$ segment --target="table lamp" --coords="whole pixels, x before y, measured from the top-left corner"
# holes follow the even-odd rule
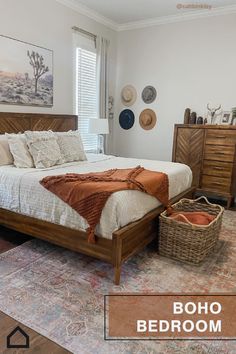
[[[90,118],[89,123],[89,133],[98,135],[98,153],[104,153],[104,136],[105,134],[109,134],[109,124],[108,119],[104,118]]]

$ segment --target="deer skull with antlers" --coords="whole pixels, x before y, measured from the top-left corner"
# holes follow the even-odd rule
[[[209,104],[207,104],[207,108],[210,113],[211,119],[211,125],[213,122],[214,118],[217,111],[221,109],[221,105],[218,106],[220,107],[214,108],[210,108]]]

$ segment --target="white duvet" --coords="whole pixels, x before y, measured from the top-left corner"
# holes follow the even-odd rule
[[[22,169],[11,166],[4,166],[0,167],[0,207],[9,210],[75,229],[86,230],[88,226],[87,221],[69,206],[53,194],[40,185],[39,181],[43,178],[47,176],[69,173],[83,173],[104,171],[113,168],[131,168],[140,165],[147,169],[166,173],[169,178],[169,188],[170,198],[174,197],[191,186],[192,178],[192,174],[190,168],[183,164],[159,161],[125,158],[103,155],[87,154],[88,161],[69,163],[51,168],[38,170],[33,168]],[[105,238],[111,239],[114,231],[132,222],[141,218],[150,211],[161,204],[153,197],[139,191],[129,190],[117,192],[111,195],[106,204],[103,210],[100,222],[96,229],[96,234]]]

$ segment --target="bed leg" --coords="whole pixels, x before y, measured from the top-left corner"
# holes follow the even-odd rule
[[[122,266],[118,266],[114,268],[114,281],[115,285],[119,285],[120,283],[121,267]]]
[[[228,197],[227,200],[227,207],[226,208],[227,210],[231,208],[230,207],[233,205],[234,199],[234,197]]]

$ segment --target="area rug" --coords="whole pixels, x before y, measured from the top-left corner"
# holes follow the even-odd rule
[[[103,295],[113,292],[196,292],[201,293],[236,292],[236,212],[226,210],[219,244],[215,252],[199,267],[191,266],[159,256],[153,248],[148,248],[125,264],[122,271],[122,281],[120,286],[114,286],[112,282],[113,276],[113,270],[111,266],[86,256],[74,253],[38,240],[29,241],[18,247],[0,255],[0,310],[52,340],[73,353],[90,354],[142,353],[173,354],[236,354],[236,341],[115,341],[109,342],[104,340],[104,331],[103,324],[104,314]]]

